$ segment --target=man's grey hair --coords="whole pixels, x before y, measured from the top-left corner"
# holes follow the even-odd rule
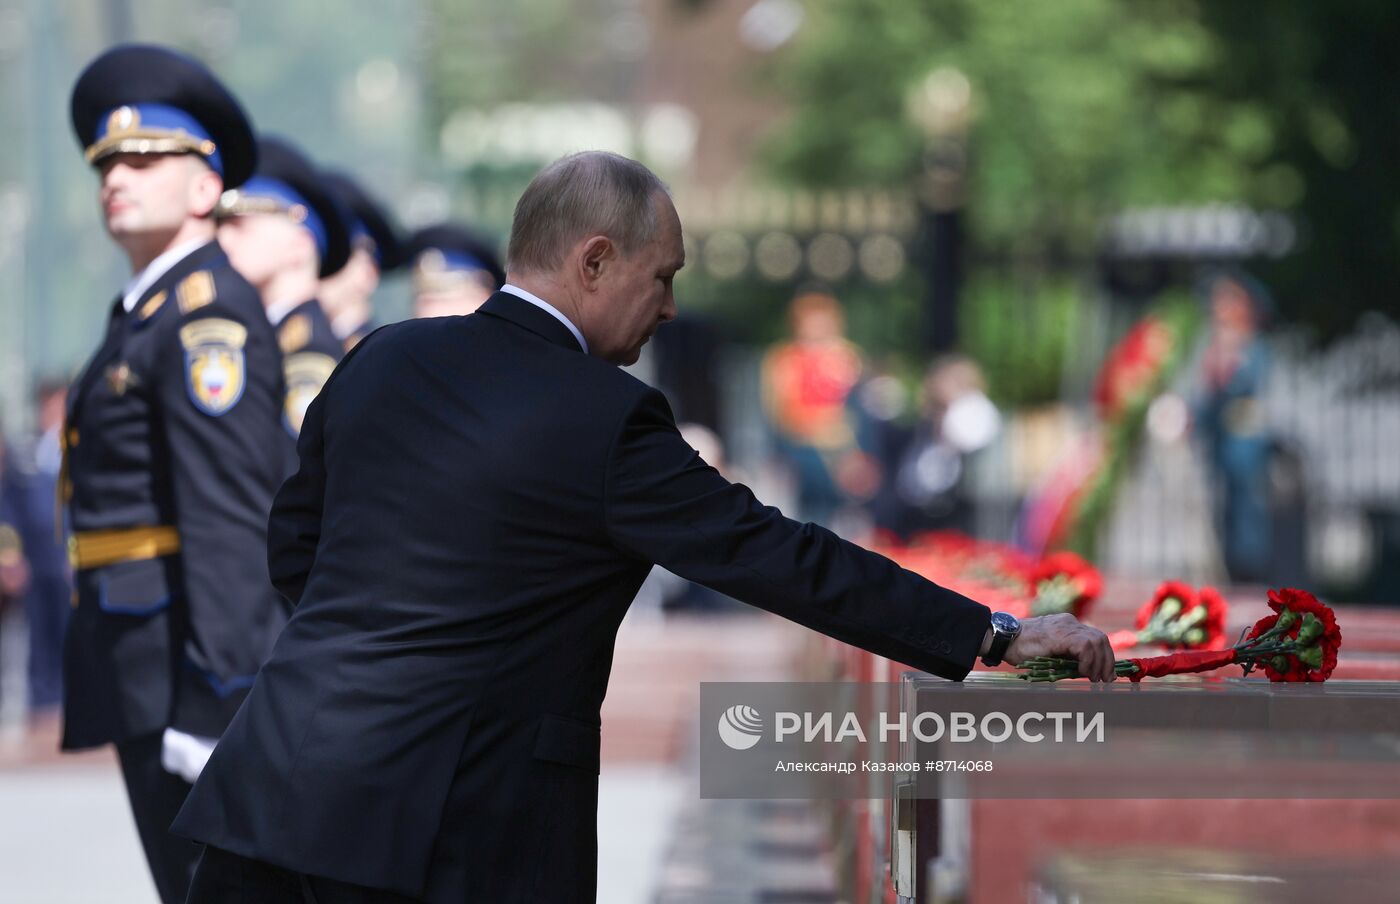
[[[514,272],[549,272],[558,268],[570,246],[586,236],[605,235],[617,244],[624,254],[631,254],[651,239],[657,229],[656,194],[670,195],[664,183],[641,163],[611,152],[585,151],[559,158],[535,176],[516,204],[507,255],[507,269]]]

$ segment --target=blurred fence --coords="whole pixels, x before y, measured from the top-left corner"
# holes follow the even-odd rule
[[[1271,338],[1272,364],[1263,400],[1266,427],[1275,439],[1267,477],[1276,562],[1270,580],[1299,582],[1337,597],[1377,603],[1400,603],[1400,331],[1400,323],[1377,314],[1365,320],[1354,333],[1320,350],[1312,348],[1298,332],[1280,332]],[[1148,429],[1099,541],[1099,565],[1113,574],[1157,580],[1172,577],[1198,581],[1226,582],[1216,523],[1216,479],[1202,447],[1190,433],[1164,437]],[[970,462],[968,487],[974,510],[974,532],[989,539],[1012,540],[1027,498],[1059,459],[1071,454],[1089,427],[1088,406],[1063,405],[1009,413],[999,439]],[[759,348],[730,346],[721,359],[723,427],[729,458],[765,501],[785,507],[791,503],[790,488],[772,466],[775,453],[758,402]],[[1174,390],[1189,395],[1192,369],[1189,364]]]
[[[1400,354],[1400,323],[1377,314],[1367,317],[1352,334],[1320,350],[1310,350],[1302,334],[1285,332],[1272,337],[1272,362],[1263,399],[1265,427],[1274,439],[1267,476],[1276,570],[1354,598],[1376,602],[1400,602]],[[1115,573],[1152,578],[1224,579],[1214,516],[1215,478],[1199,445],[1188,435],[1163,439],[1149,428],[1100,540],[1100,565]],[[1049,445],[1067,449],[1085,425],[1073,413],[1014,415],[996,444],[975,463],[973,485],[980,535],[1010,538],[1030,481]],[[1188,373],[1177,389],[1190,392]]]

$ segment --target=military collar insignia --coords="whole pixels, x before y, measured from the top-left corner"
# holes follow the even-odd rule
[[[164,305],[168,298],[168,291],[162,290],[143,303],[137,313],[137,327],[142,326],[152,318]]]
[[[283,354],[288,355],[305,347],[310,340],[312,331],[312,325],[309,317],[304,314],[297,314],[286,319],[278,329],[278,343]]]

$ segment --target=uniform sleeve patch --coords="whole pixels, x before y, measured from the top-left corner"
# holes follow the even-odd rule
[[[178,332],[184,352],[188,393],[196,408],[210,416],[220,416],[232,409],[242,396],[246,381],[244,347],[247,337],[247,327],[230,320],[209,317],[184,325]]]
[[[278,329],[278,340],[280,349],[285,356],[302,349],[309,342],[312,331],[310,318],[303,314],[298,314],[287,319]]]
[[[182,314],[188,314],[213,302],[216,296],[215,286],[213,276],[210,271],[198,271],[186,277],[177,288],[177,299]]]
[[[298,436],[308,407],[317,396],[335,368],[336,362],[331,356],[314,352],[304,352],[288,356],[284,362],[286,393],[284,405],[284,425],[293,436]]]

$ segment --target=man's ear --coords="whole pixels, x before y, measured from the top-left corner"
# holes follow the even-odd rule
[[[299,225],[292,231],[293,235],[291,241],[296,260],[304,266],[309,262],[311,269],[318,275],[320,268],[320,251],[310,230]]]
[[[196,162],[197,170],[191,185],[190,195],[191,213],[200,218],[209,218],[223,194],[223,181],[221,176],[201,162]]]
[[[597,235],[584,241],[577,252],[580,279],[585,288],[593,289],[601,279],[608,264],[617,257],[617,248],[607,236]]]

